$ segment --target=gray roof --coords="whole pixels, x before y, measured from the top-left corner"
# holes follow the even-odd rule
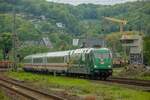
[[[123,35],[121,38],[121,40],[127,40],[125,39],[130,40],[137,40],[143,37],[139,35]]]

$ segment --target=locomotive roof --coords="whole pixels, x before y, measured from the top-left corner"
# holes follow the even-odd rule
[[[105,48],[99,48],[99,50],[109,50],[111,49]]]
[[[82,49],[78,49],[70,51],[70,54],[74,54],[83,53],[87,53],[85,54],[89,53],[94,50],[106,50],[107,51],[111,49],[105,48],[80,48]]]
[[[91,53],[89,52],[95,49],[93,48],[82,48],[80,49],[72,50],[71,49],[70,54],[77,53],[77,54],[80,53]]]

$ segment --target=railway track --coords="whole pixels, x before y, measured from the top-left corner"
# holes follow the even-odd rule
[[[148,80],[139,80],[135,79],[123,78],[121,78],[113,77],[109,79],[106,81],[112,82],[125,84],[132,85],[141,86],[146,87],[150,87],[150,81]]]
[[[148,80],[138,80],[136,79],[124,78],[113,77],[109,79],[105,82],[107,82],[114,83],[126,85],[129,85],[136,88],[137,90],[137,88],[145,91],[150,92],[150,81]]]
[[[140,90],[148,92],[150,92],[150,81],[148,80],[140,80],[134,79],[124,78],[112,77],[106,80],[92,80],[92,82],[100,84],[114,85],[118,85],[122,87],[124,87],[132,89]]]
[[[65,99],[55,95],[46,93],[32,88],[16,82],[12,80],[5,78],[7,79],[5,79],[1,77],[0,78],[0,86],[8,89],[9,90],[10,90],[20,95],[29,99],[30,100],[65,100]]]
[[[5,72],[11,69],[7,68],[0,68],[0,72]]]

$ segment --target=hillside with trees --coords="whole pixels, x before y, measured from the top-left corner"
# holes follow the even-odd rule
[[[109,22],[103,19],[103,16],[109,16],[121,19],[124,19],[128,21],[128,23],[125,27],[125,30],[141,30],[148,34],[150,31],[150,19],[149,21],[150,15],[150,2],[140,2],[140,1],[129,3],[112,5],[112,6],[97,5],[89,4],[84,4],[76,6],[68,5],[64,4],[60,4],[48,2],[44,0],[15,0],[17,2],[15,3],[12,2],[13,0],[2,0],[0,4],[0,8],[1,16],[6,20],[3,20],[4,24],[2,26],[0,30],[1,32],[6,31],[11,31],[11,15],[13,6],[17,7],[16,8],[17,18],[17,32],[18,34],[21,38],[21,40],[32,39],[28,37],[24,37],[23,34],[27,36],[31,36],[37,38],[36,36],[46,33],[49,35],[49,34],[54,33],[58,33],[62,32],[75,35],[82,35],[86,33],[93,35],[98,34],[108,33],[112,32],[119,31],[119,26]],[[62,23],[64,26],[61,28],[57,27],[56,23]],[[5,27],[9,25],[10,27]]]
[[[35,41],[39,40],[43,37],[49,37],[54,46],[54,50],[63,50],[72,48],[71,44],[72,42],[72,38],[77,37],[85,37],[86,34],[89,37],[98,37],[102,35],[106,35],[113,32],[118,32],[119,30],[119,25],[117,24],[106,21],[103,17],[108,16],[120,19],[124,19],[128,21],[127,25],[124,27],[125,31],[138,31],[142,32],[147,35],[149,35],[150,33],[150,2],[148,1],[144,1],[128,2],[123,4],[109,5],[101,5],[87,4],[83,4],[76,6],[65,4],[60,4],[56,3],[48,2],[45,0],[1,0],[0,3],[0,36],[4,33],[11,33],[12,31],[12,23],[13,19],[12,17],[13,9],[15,6],[16,16],[16,32],[21,42],[35,40]],[[44,51],[48,49],[46,47]]]

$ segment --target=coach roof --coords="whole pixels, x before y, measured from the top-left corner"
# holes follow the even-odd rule
[[[58,52],[54,52],[42,53],[31,55],[25,57],[24,59],[38,58],[49,57],[60,57],[67,56],[69,53],[69,51],[60,51]]]

